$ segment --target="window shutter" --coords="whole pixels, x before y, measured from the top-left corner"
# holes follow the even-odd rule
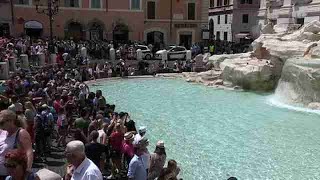
[[[64,3],[65,7],[70,7],[70,0],[65,0]]]

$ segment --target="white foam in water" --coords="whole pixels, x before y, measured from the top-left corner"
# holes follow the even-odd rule
[[[298,112],[313,113],[320,114],[320,110],[315,110],[303,107],[299,104],[287,104],[281,101],[279,97],[275,95],[270,95],[269,97],[268,95],[267,102],[268,104],[274,106],[281,108],[284,108],[289,110],[300,111]]]

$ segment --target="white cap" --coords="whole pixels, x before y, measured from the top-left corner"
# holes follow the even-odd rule
[[[147,129],[145,126],[141,126],[139,129],[139,133],[145,133]]]

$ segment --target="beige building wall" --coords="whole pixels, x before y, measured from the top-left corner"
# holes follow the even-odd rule
[[[151,41],[147,39],[150,37],[150,33],[157,32],[161,32],[163,35],[163,42],[165,45],[172,44],[181,44],[181,40],[182,36],[186,36],[190,37],[191,44],[202,41],[201,36],[202,29],[205,29],[207,24],[207,10],[205,11],[206,13],[202,13],[203,10],[208,8],[208,6],[204,7],[203,2],[208,4],[208,0],[203,1],[203,0],[166,0],[146,0],[146,8],[148,2],[155,2],[156,11],[155,12],[155,19],[148,19],[147,14],[149,9],[145,9],[145,26],[144,37],[146,42]],[[195,20],[188,20],[188,3],[195,3]],[[172,19],[171,16],[171,1],[172,3]]]

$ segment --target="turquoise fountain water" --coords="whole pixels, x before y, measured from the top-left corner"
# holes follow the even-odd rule
[[[218,90],[200,85],[189,84],[181,80],[165,79],[132,79],[128,80],[110,81],[101,83],[97,86],[90,86],[91,90],[102,89],[107,101],[117,105],[117,111],[128,111],[136,122],[138,126],[143,125],[148,127],[148,136],[150,140],[149,152],[154,151],[154,145],[159,138],[165,141],[168,158],[176,159],[182,170],[180,177],[186,180],[201,180],[226,179],[231,176],[235,176],[241,179],[316,179],[320,177],[320,121],[319,114],[310,112],[300,108],[296,110],[278,107],[273,104],[268,94],[258,94],[247,92],[241,92]]]

